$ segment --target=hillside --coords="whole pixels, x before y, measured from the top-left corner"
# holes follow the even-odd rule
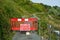
[[[52,8],[51,6],[48,6],[41,3],[41,4],[38,4],[38,3],[33,3],[33,2],[31,2],[30,0],[2,0],[0,1],[0,28],[1,28],[1,31],[0,32],[1,32],[1,36],[3,36],[3,37],[1,37],[3,40],[11,40],[12,36],[14,32],[11,31],[10,29],[10,18],[22,18],[22,17],[26,17],[26,18],[32,17],[32,16],[35,17],[35,16],[39,18],[40,27],[42,28],[43,32],[44,30],[46,31],[47,30],[47,24],[49,24],[51,25],[57,29],[60,30],[60,7],[54,6]],[[44,32],[47,33],[47,32]],[[39,31],[39,32],[41,32]],[[39,29],[40,30],[40,29]],[[8,34],[8,35],[7,35]]]

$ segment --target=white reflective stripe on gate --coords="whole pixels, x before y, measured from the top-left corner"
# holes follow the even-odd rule
[[[28,21],[28,19],[25,19],[25,21]]]
[[[18,21],[21,21],[21,19],[18,19]]]

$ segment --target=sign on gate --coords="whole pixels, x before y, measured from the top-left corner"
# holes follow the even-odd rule
[[[20,31],[30,31],[30,24],[20,24]]]

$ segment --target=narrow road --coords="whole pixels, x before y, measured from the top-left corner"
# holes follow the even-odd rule
[[[12,40],[41,40],[41,37],[39,36],[35,33],[31,33],[31,35],[26,35],[19,32],[18,32],[13,36]]]

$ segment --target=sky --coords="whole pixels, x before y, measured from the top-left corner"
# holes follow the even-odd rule
[[[59,6],[60,8],[60,0],[31,0],[32,2],[37,3],[41,3],[46,4],[52,6]]]

